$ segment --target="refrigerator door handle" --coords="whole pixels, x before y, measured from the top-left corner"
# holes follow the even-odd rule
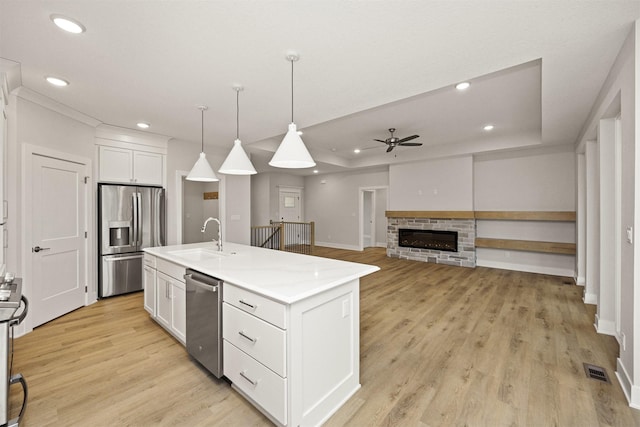
[[[137,213],[136,218],[138,223],[137,228],[137,244],[138,246],[142,245],[142,227],[143,225],[141,219],[140,210],[142,203],[141,197],[141,193],[137,192],[136,195]]]
[[[132,240],[132,244],[136,247],[138,244],[138,213],[137,193],[132,193],[132,221],[133,225]]]

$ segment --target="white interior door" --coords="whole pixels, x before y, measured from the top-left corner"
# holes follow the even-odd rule
[[[297,190],[293,189],[291,191],[283,189],[279,191],[279,209],[280,221],[289,222],[302,222],[301,197],[301,192]],[[285,234],[284,238],[286,246],[291,245],[302,244],[301,237],[297,228],[287,228],[285,225]]]
[[[85,294],[86,247],[85,242],[85,212],[86,208],[84,174],[85,165],[63,160],[38,155],[34,153],[32,157],[31,196],[32,211],[31,216],[31,241],[32,293],[30,314],[32,318],[32,328],[85,305]]]
[[[300,192],[294,191],[286,191],[282,190],[279,194],[280,200],[279,207],[280,221],[291,222],[301,222],[301,196]]]

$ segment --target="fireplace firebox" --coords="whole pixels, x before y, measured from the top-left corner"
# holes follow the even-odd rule
[[[404,229],[399,229],[398,232],[399,246],[406,247],[435,250],[454,252],[458,251],[458,231],[432,230]]]

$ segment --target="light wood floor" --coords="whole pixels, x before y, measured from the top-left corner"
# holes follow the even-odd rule
[[[564,284],[570,279],[486,268],[469,269],[386,258],[384,249],[369,249],[361,253],[317,247],[317,255],[375,264],[383,269],[361,280],[361,389],[329,421],[326,426],[431,426],[454,425],[485,426],[640,426],[639,412],[629,408],[614,375],[617,351],[616,339],[596,334],[593,326],[594,307],[582,304],[580,287]],[[194,426],[266,426],[270,422],[232,390],[227,382],[209,376],[189,359],[183,347],[154,323],[143,309],[142,293],[104,300],[76,311],[40,327],[15,341],[14,372],[22,372],[29,384],[29,402],[23,426],[144,426],[167,425]],[[612,381],[610,385],[585,377],[583,361],[605,367]],[[22,397],[18,386],[12,386],[11,404],[14,417]]]

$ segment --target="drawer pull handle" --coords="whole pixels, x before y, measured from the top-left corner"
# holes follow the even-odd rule
[[[254,387],[255,387],[258,385],[258,381],[257,380],[255,381],[251,379],[246,375],[244,371],[242,371],[238,374],[248,382]]]
[[[242,300],[239,300],[239,303],[248,307],[254,310],[256,309],[256,305],[253,305]]]
[[[258,338],[252,338],[244,333],[243,331],[240,331],[238,332],[240,336],[248,340],[254,344],[256,343],[257,339]]]

